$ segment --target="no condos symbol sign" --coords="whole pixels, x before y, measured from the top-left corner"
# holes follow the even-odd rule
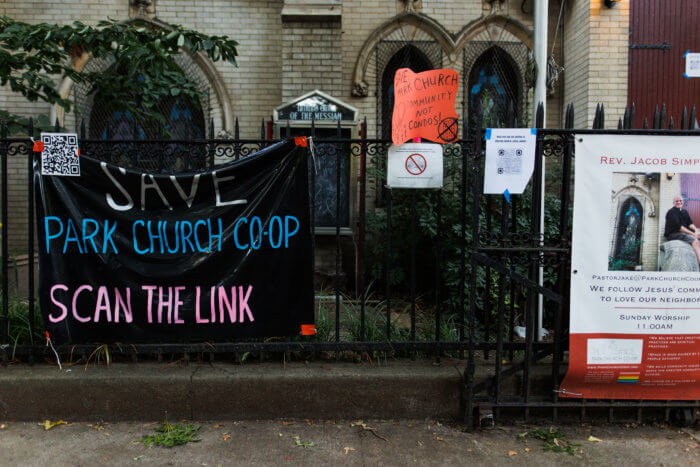
[[[400,146],[391,146],[388,152],[388,163],[387,186],[391,188],[441,188],[443,179],[443,153],[442,146],[438,144],[407,143]]]

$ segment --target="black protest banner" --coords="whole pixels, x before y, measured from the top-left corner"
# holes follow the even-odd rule
[[[39,161],[35,160],[34,173],[37,195],[40,306],[45,325],[55,343],[117,342],[171,342],[192,339],[206,340],[239,337],[284,336],[300,334],[302,325],[313,325],[312,235],[310,226],[306,151],[290,140],[267,148],[246,159],[216,167],[214,171],[169,175],[141,173],[81,156],[80,177],[42,176]]]

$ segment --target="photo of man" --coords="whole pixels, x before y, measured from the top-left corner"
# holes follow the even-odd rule
[[[689,244],[692,247],[700,266],[700,232],[694,224],[687,210],[683,209],[684,201],[682,197],[678,195],[673,198],[673,207],[666,212],[664,235],[668,241],[679,240]]]

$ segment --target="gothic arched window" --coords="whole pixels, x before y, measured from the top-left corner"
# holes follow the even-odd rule
[[[627,269],[640,264],[640,257],[642,242],[642,236],[643,210],[641,203],[634,197],[630,197],[622,203],[618,212],[616,223],[616,233],[614,254],[612,260],[621,264],[624,263],[621,269]]]
[[[142,125],[131,111],[112,108],[100,94],[100,90],[79,82],[73,89],[77,121],[84,121],[89,139],[125,140],[132,139],[164,139],[185,140],[203,138],[207,135],[207,125],[209,121],[211,86],[203,72],[191,56],[185,54],[179,54],[174,57],[177,64],[185,75],[196,84],[203,96],[196,98],[189,98],[182,95],[163,97],[153,104],[147,111],[159,116],[162,123],[159,127],[155,125]],[[82,71],[94,73],[113,71],[113,64],[103,59],[90,59]]]
[[[392,119],[394,103],[394,77],[397,70],[401,68],[410,68],[413,72],[418,73],[430,70],[434,68],[430,61],[422,51],[415,46],[411,45],[406,45],[393,55],[387,64],[382,75],[381,89],[383,102],[381,119],[382,125],[382,138],[391,140]]]
[[[516,65],[508,53],[497,46],[492,46],[483,53],[476,61],[470,72],[468,81],[467,96],[469,107],[469,128],[476,129],[477,115],[482,114],[482,128],[494,128],[514,126],[514,122],[508,121],[511,108],[513,115],[517,115],[521,99],[520,80]]]
[[[159,128],[147,128],[138,122],[131,112],[111,109],[100,99],[99,90],[95,96],[90,113],[89,138],[94,139],[100,139],[119,140],[157,138],[161,137]],[[152,110],[161,116],[164,122],[163,129],[163,136],[168,139],[185,140],[201,138],[205,137],[205,122],[204,115],[201,105],[192,99],[180,97],[167,97],[159,100]]]

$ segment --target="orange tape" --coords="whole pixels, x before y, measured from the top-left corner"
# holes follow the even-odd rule
[[[44,144],[43,141],[35,141],[33,145],[33,152],[43,152],[44,148]]]
[[[313,324],[302,324],[301,327],[301,335],[314,335],[316,334],[315,325]]]
[[[296,146],[307,147],[308,147],[308,144],[307,139],[304,135],[303,137],[296,137],[294,138],[295,144]]]

